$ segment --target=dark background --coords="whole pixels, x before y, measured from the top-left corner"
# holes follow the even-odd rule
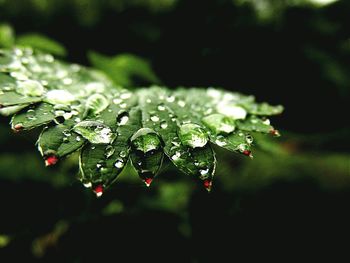
[[[6,1],[0,1],[0,21],[12,24],[17,34],[39,32],[63,44],[69,52],[67,60],[88,65],[87,52],[91,50],[110,56],[127,52],[146,58],[163,84],[171,87],[182,86],[220,86],[226,89],[256,95],[258,100],[284,105],[286,109],[282,116],[273,118],[273,122],[282,132],[283,138],[270,141],[255,153],[255,160],[251,161],[218,149],[218,172],[213,191],[208,196],[192,179],[179,174],[169,163],[150,190],[145,189],[130,168],[123,174],[119,183],[101,199],[97,200],[74,179],[77,169],[74,156],[53,169],[45,169],[34,144],[37,133],[13,135],[7,125],[9,118],[1,118],[0,137],[0,259],[36,261],[82,262],[104,260],[130,262],[138,260],[168,262],[230,262],[241,257],[276,258],[283,262],[287,259],[305,257],[318,258],[348,256],[349,244],[350,159],[349,150],[350,22],[350,1],[337,1],[325,6],[311,4],[307,1],[259,1],[267,3],[266,9],[258,9],[254,1],[217,0],[103,1],[82,0],[68,1]]]

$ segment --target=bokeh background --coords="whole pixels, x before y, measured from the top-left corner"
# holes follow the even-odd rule
[[[119,182],[99,200],[76,180],[78,169],[75,155],[53,168],[45,168],[35,146],[38,131],[14,135],[8,126],[9,118],[0,117],[0,262],[86,262],[103,260],[126,262],[232,262],[241,257],[248,259],[257,256],[262,260],[276,258],[283,263],[286,259],[317,258],[349,256],[350,146],[349,132],[350,76],[350,1],[340,0],[126,0],[0,0],[0,45],[11,45],[11,25],[22,41],[39,42],[29,37],[34,32],[49,37],[66,47],[66,60],[87,65],[97,65],[115,81],[129,87],[156,83],[170,86],[220,86],[226,89],[256,95],[258,100],[285,105],[284,115],[273,118],[273,123],[280,129],[283,136],[277,139],[262,138],[253,161],[217,148],[218,166],[213,192],[208,194],[191,178],[179,173],[170,163],[166,164],[150,189],[146,188],[131,168],[127,168],[120,177]],[[57,53],[64,56],[65,51],[56,47]]]

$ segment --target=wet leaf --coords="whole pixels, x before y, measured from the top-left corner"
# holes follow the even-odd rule
[[[70,65],[57,60],[52,55],[34,51],[29,48],[16,48],[0,51],[0,113],[7,116],[13,114],[12,127],[15,131],[34,128],[43,125],[45,126],[38,140],[38,147],[47,165],[54,165],[63,157],[81,149],[80,160],[80,179],[86,187],[91,187],[98,197],[112,184],[130,159],[142,180],[148,186],[159,172],[165,155],[181,171],[200,180],[207,191],[211,190],[216,164],[216,158],[211,143],[232,151],[251,157],[254,139],[251,133],[269,133],[276,136],[280,134],[271,126],[268,117],[282,112],[282,106],[271,106],[266,103],[256,103],[254,97],[215,88],[179,88],[171,91],[165,87],[154,86],[147,88],[139,88],[132,91],[116,86],[102,73],[74,64]]]

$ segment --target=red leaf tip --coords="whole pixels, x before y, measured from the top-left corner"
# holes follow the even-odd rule
[[[55,165],[58,161],[58,157],[54,155],[50,155],[46,157],[45,158],[45,164],[46,166],[50,166]]]
[[[14,132],[18,132],[22,130],[23,130],[23,125],[20,123],[17,124],[13,126],[13,130]]]
[[[272,129],[271,131],[270,129],[270,134],[274,136],[279,137],[280,136],[280,132],[278,130],[274,129]]]
[[[97,185],[93,190],[97,197],[101,197],[103,193],[104,189],[102,185]]]
[[[208,192],[210,192],[212,187],[212,180],[207,179],[205,180],[204,180],[203,184],[205,188]]]
[[[148,188],[150,186],[153,180],[153,178],[148,178],[144,179],[144,182]]]
[[[245,150],[241,153],[244,154],[246,156],[251,157],[249,158],[253,158],[252,152],[249,150]]]

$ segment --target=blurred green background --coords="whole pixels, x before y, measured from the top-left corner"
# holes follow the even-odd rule
[[[256,95],[258,100],[285,105],[286,113],[273,119],[276,127],[280,128],[283,136],[277,139],[257,137],[254,161],[217,148],[218,165],[213,192],[208,194],[196,184],[194,179],[178,173],[170,163],[165,164],[161,173],[150,189],[146,188],[131,168],[125,170],[116,185],[99,200],[76,180],[78,156],[73,156],[53,168],[45,168],[34,144],[39,131],[13,135],[8,125],[9,118],[0,117],[0,262],[86,262],[101,260],[128,262],[140,261],[173,262],[230,262],[241,257],[277,258],[283,262],[287,259],[309,256],[313,259],[346,255],[349,247],[350,156],[349,121],[348,115],[350,102],[350,0],[218,0],[214,1],[178,0],[0,0],[0,45],[9,46],[14,43],[36,45],[70,61],[95,66],[104,71],[117,83],[129,87],[157,82],[169,86],[221,86],[226,89]],[[14,27],[17,36],[16,40],[10,38],[13,33],[10,26]],[[42,39],[40,35],[46,36],[54,41]]]

